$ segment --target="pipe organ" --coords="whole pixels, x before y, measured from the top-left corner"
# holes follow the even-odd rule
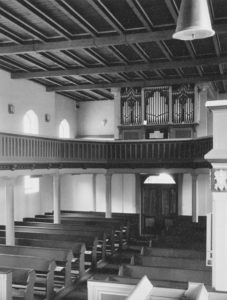
[[[195,85],[191,84],[186,84],[182,85],[164,86],[144,88],[121,88],[121,124],[119,127],[119,137],[125,139],[129,139],[160,138],[162,132],[164,138],[171,137],[188,137],[192,136],[195,129],[196,122],[195,111],[195,98],[197,94],[195,92]]]
[[[145,119],[147,122],[147,124],[164,124],[169,122],[169,87],[157,87],[153,88],[147,89],[144,91],[145,111]]]
[[[174,88],[173,89],[172,97],[173,113],[173,123],[193,123],[194,121],[194,86],[190,85],[184,85],[182,86],[178,86]]]
[[[142,120],[142,105],[141,88],[122,88],[121,91],[121,123],[124,125],[136,125],[141,124]]]

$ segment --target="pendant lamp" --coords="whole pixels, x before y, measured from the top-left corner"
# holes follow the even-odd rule
[[[182,0],[178,17],[176,30],[173,35],[173,39],[186,40],[202,39],[213,36],[215,33],[211,26],[211,22],[207,0]]]

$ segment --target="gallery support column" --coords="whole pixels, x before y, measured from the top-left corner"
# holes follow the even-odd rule
[[[14,217],[14,179],[10,178],[7,178],[5,181],[6,185],[5,186],[5,191],[6,211],[6,245],[14,246],[15,244],[15,236]]]
[[[213,149],[204,156],[211,163],[213,168],[211,174],[211,186],[213,207],[212,238],[213,259],[212,262],[212,286],[218,291],[222,291],[227,292],[227,136],[224,131],[227,127],[227,100],[218,100],[214,101],[209,101],[205,104],[213,113]]]
[[[197,224],[198,220],[198,205],[197,188],[197,181],[198,175],[194,173],[191,174],[192,180],[192,222],[196,222]]]
[[[92,181],[93,198],[93,211],[96,211],[96,184],[97,174],[93,174]]]
[[[142,202],[141,195],[141,181],[140,174],[136,173],[135,176],[135,188],[136,204],[136,213],[139,214],[139,233],[141,236],[142,232],[142,223],[141,206],[141,200]]]
[[[112,216],[112,200],[111,185],[112,175],[111,173],[107,173],[105,174],[106,184],[106,212],[105,217],[107,218],[111,218]]]
[[[60,224],[61,222],[61,205],[60,201],[61,195],[61,190],[60,186],[61,182],[61,175],[58,173],[53,175],[53,211],[54,223],[56,224]]]

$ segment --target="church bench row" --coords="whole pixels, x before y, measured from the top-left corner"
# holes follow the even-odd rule
[[[55,250],[62,249],[68,251],[72,251],[73,255],[73,264],[72,268],[75,273],[76,270],[74,265],[78,265],[78,273],[79,277],[83,277],[85,273],[85,251],[86,249],[85,244],[80,242],[67,241],[49,240],[51,239],[46,240],[36,239],[16,238],[15,240],[15,244],[19,246],[24,246],[50,248],[51,248],[54,254]],[[0,244],[5,245],[6,241],[4,237],[0,239]]]
[[[140,278],[145,275],[152,281],[155,282],[157,286],[185,288],[187,284],[187,282],[191,281],[198,282],[202,282],[208,286],[211,286],[211,271],[190,270],[186,269],[179,268],[161,267],[153,267],[137,265],[124,265],[120,266],[118,275],[120,276],[136,278]]]
[[[173,257],[180,258],[178,257],[184,258],[203,259],[205,260],[206,258],[206,253],[203,251],[182,249],[168,248],[148,247],[145,246],[141,248],[141,255],[150,256],[160,256]]]
[[[135,255],[133,256],[132,256],[130,264],[137,265],[155,267],[166,267],[166,266],[170,268],[184,268],[190,270],[199,270],[204,271],[208,270],[205,260],[199,259],[183,258],[179,257],[151,256],[147,256]]]
[[[65,249],[42,248],[41,247],[21,246],[12,246],[0,245],[0,254],[20,255],[25,256],[32,256],[44,258],[50,260],[55,260],[57,267],[55,271],[55,275],[58,275],[55,277],[59,277],[59,274],[63,274],[61,276],[63,280],[61,285],[64,286],[69,286],[71,283],[71,265],[73,258],[73,254],[71,250]]]
[[[129,225],[131,230],[130,229],[130,234],[132,234],[138,236],[139,230],[139,214],[135,213],[112,213],[111,215],[111,219],[115,219],[119,220],[124,223],[123,224],[127,226]],[[71,216],[69,215],[76,217],[85,217],[89,218],[94,217],[100,217],[105,218],[105,212],[89,211],[83,211],[65,210],[61,210],[61,216]],[[53,215],[53,212],[46,212],[45,215],[49,216]]]
[[[0,273],[3,272],[9,272],[9,270],[12,274],[12,287],[8,287],[13,289],[12,290],[12,295],[13,299],[30,300],[34,300],[34,286],[36,277],[35,272],[34,270],[26,268],[19,268],[9,267],[11,268],[4,267],[0,267]],[[1,298],[1,294],[2,290],[0,290],[0,299],[4,299],[5,298]],[[0,286],[2,286],[1,283]]]
[[[97,263],[97,254],[98,240],[97,236],[90,234],[92,235],[82,235],[84,234],[80,232],[73,234],[74,233],[69,234],[67,230],[60,233],[56,231],[51,231],[47,228],[42,228],[42,230],[39,228],[34,227],[33,229],[32,227],[26,228],[23,227],[19,228],[15,227],[15,237],[17,238],[34,239],[42,240],[61,241],[68,241],[75,242],[84,243],[86,247],[86,252],[88,249],[91,257],[91,262],[93,267],[96,267]],[[5,230],[1,229],[3,230],[0,230],[0,237],[5,237]]]
[[[99,237],[99,241],[102,247],[101,246],[102,252],[102,259],[106,258],[105,257],[105,251],[108,245],[109,250],[113,251],[114,249],[114,233],[112,228],[110,227],[104,228],[100,226],[82,226],[78,224],[57,224],[40,222],[16,221],[15,223],[16,227],[22,227],[20,226],[29,227],[37,227],[41,228],[43,227],[51,229],[60,230],[58,231],[64,230],[76,232],[82,232],[87,235],[87,232],[94,232],[98,233]],[[4,227],[0,225],[0,229],[4,229]]]
[[[115,234],[115,239],[119,239],[119,243],[122,245],[123,243],[127,243],[129,235],[129,226],[125,226],[120,220],[101,218],[90,218],[63,216],[61,218],[61,223],[63,224],[67,224],[85,226],[89,226],[107,228],[111,228],[114,230]],[[23,221],[25,222],[29,221],[53,223],[53,217],[51,216],[40,215],[36,215],[35,218],[24,218]]]
[[[54,298],[54,273],[56,266],[55,261],[33,256],[12,255],[6,254],[0,254],[0,267],[9,268],[24,268],[33,269],[36,275],[34,289],[34,294],[40,295],[46,298],[46,300],[50,300]]]

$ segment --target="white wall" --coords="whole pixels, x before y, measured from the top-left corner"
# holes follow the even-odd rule
[[[80,107],[78,110],[78,136],[114,136],[114,101],[109,101],[96,101],[80,103]],[[106,125],[103,124],[103,120],[107,120]]]
[[[204,216],[209,212],[211,212],[212,202],[211,197],[211,193],[209,185],[209,174],[199,174],[197,178],[197,191],[198,207],[198,211],[200,216]],[[183,179],[182,201],[182,207],[181,209],[182,215],[192,215],[192,179],[190,174],[184,174]]]
[[[69,121],[71,128],[71,137],[75,137],[76,133],[76,112],[74,109],[75,105],[75,101],[52,92],[46,92],[45,87],[31,81],[20,79],[11,79],[10,74],[4,71],[0,70],[0,131],[2,132],[23,133],[23,117],[26,112],[31,109],[37,114],[39,121],[39,134],[43,136],[58,136],[58,131],[56,127],[60,120],[60,115],[64,116]],[[13,104],[15,108],[15,114],[8,114],[8,104]],[[50,122],[45,122],[45,115],[47,112],[50,116]]]
[[[55,98],[55,135],[59,137],[59,125],[62,120],[65,119],[67,120],[70,126],[70,138],[75,138],[77,134],[77,115],[76,102],[56,93]]]
[[[65,175],[62,177],[61,192],[61,208],[67,210],[82,210],[86,211],[93,210],[93,186],[92,175]],[[112,212],[126,212],[130,213],[136,211],[135,198],[135,176],[132,174],[114,174],[112,177]],[[105,212],[106,206],[106,202],[105,175],[99,174],[96,178],[96,211],[101,211]]]

